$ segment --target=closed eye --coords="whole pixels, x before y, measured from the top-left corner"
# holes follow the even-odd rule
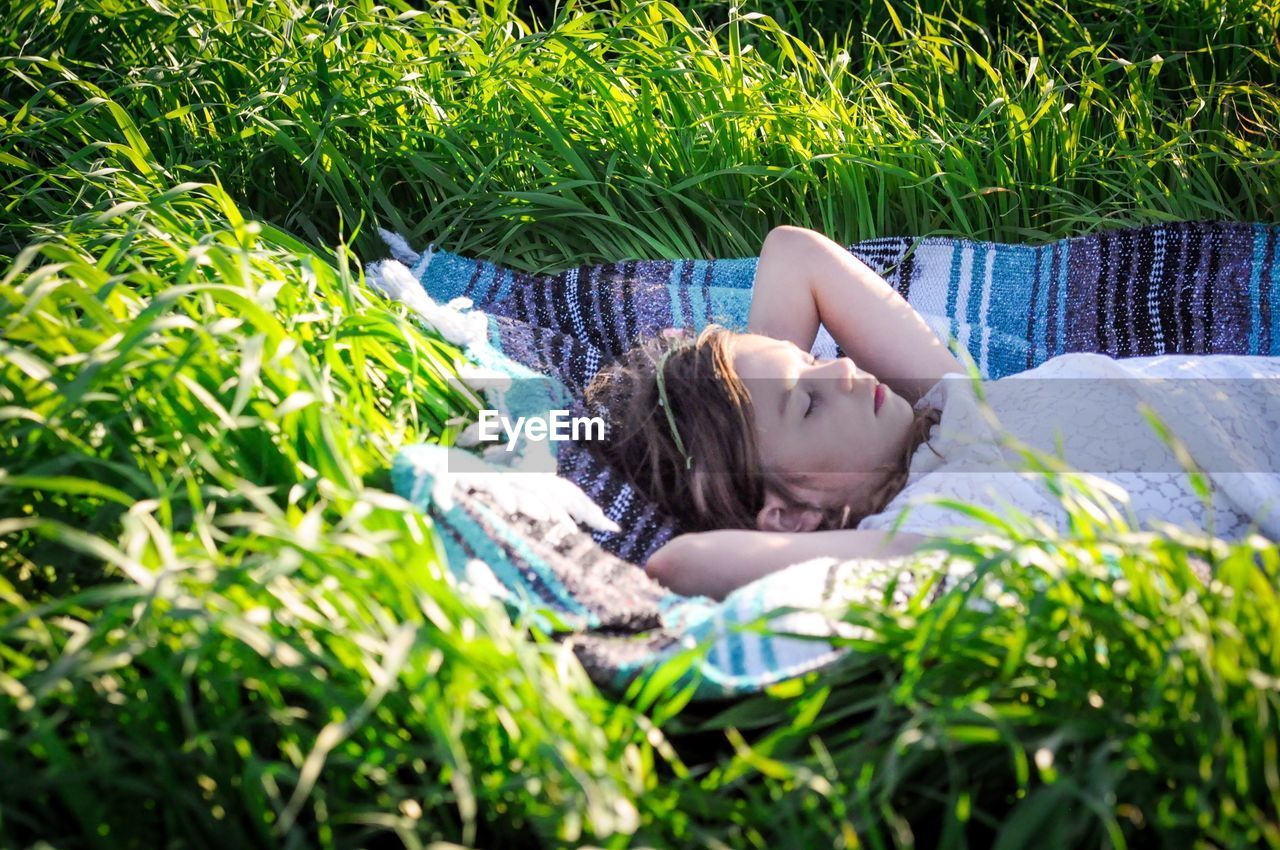
[[[802,418],[808,418],[818,405],[819,401],[816,393],[810,391],[805,411]],[[811,366],[816,366],[819,360],[810,352],[803,352],[807,364]]]

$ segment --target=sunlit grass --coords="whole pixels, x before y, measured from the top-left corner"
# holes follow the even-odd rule
[[[631,257],[753,254],[770,225],[799,221],[847,241],[876,235],[943,233],[1008,240],[1075,234],[1108,224],[1191,218],[1274,219],[1280,178],[1275,4],[1234,2],[1208,9],[1185,3],[1016,5],[995,16],[948,4],[851,6],[846,27],[812,31],[780,3],[730,16],[723,6],[703,10],[723,22],[711,30],[669,3],[648,3],[567,5],[547,29],[536,29],[501,2],[486,15],[441,2],[421,11],[355,3],[344,6],[173,7],[171,15],[125,4],[74,4],[55,15],[42,3],[9,13],[23,58],[9,60],[4,83],[11,175],[41,173],[65,162],[93,162],[111,152],[84,145],[116,140],[168,164],[218,178],[249,211],[323,247],[367,217],[414,237],[528,268]],[[83,198],[78,185],[49,177],[12,186],[16,222],[37,221]],[[356,244],[362,256],[383,250],[367,227]]]
[[[1017,522],[951,552],[976,574],[938,604],[851,610],[865,631],[842,668],[730,706],[685,705],[682,694],[607,701],[568,654],[457,592],[438,559],[431,527],[389,491],[389,460],[404,443],[439,439],[465,404],[447,388],[456,353],[367,290],[359,267],[386,254],[372,225],[531,270],[628,257],[752,255],[769,226],[802,222],[844,240],[894,233],[950,233],[1014,241],[1076,234],[1116,224],[1205,217],[1275,221],[1280,172],[1275,4],[1014,5],[761,3],[732,13],[727,4],[571,3],[533,24],[510,5],[131,4],[23,4],[0,13],[0,845],[21,847],[300,846],[784,846],[1143,845],[1280,846],[1277,553],[1259,538],[1234,546],[1181,533],[1137,535],[1093,519],[1088,498],[1072,501],[1075,532],[1066,540]],[[1200,562],[1216,571],[1207,588],[1191,575]]]

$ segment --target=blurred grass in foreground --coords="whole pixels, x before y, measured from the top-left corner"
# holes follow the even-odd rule
[[[615,704],[600,697],[571,656],[463,595],[445,578],[428,524],[387,491],[389,458],[407,441],[448,438],[444,423],[466,408],[445,386],[456,354],[365,289],[357,262],[385,256],[372,224],[530,269],[628,257],[752,254],[770,225],[803,222],[846,240],[879,234],[939,232],[1017,240],[1176,217],[1277,220],[1277,7],[1266,4],[1002,4],[963,16],[952,6],[765,4],[771,19],[700,3],[713,28],[669,3],[564,5],[547,29],[531,27],[506,5],[146,4],[28,4],[0,13],[0,834],[14,847],[301,846],[841,846],[1280,846],[1278,560],[1261,539],[1233,546],[1180,533],[1137,535],[1108,519],[1104,500],[1065,493],[1077,527],[1067,540],[1019,522],[951,550],[978,573],[937,606],[849,611],[867,630],[842,670],[730,706],[694,706],[660,688]],[[1196,559],[1217,571],[1207,588],[1190,575]],[[964,604],[989,594],[989,613]]]

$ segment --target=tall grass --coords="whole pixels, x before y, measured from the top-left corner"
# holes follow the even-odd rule
[[[430,524],[390,492],[385,470],[400,445],[448,438],[447,423],[468,408],[446,385],[457,353],[368,292],[359,263],[384,255],[372,224],[529,269],[628,257],[752,254],[770,225],[803,222],[847,240],[885,233],[936,232],[1021,240],[1165,218],[1278,219],[1277,9],[1272,3],[852,4],[567,3],[527,18],[512,4],[89,3],[8,6],[0,15],[0,783],[0,845],[75,847],[232,846],[872,846],[1280,846],[1277,553],[1268,543],[1131,533],[1096,501],[1066,490],[1076,528],[1063,539],[1016,520],[984,540],[950,547],[976,574],[940,604],[858,608],[847,615],[865,628],[845,666],[733,704],[697,706],[661,689],[605,699],[561,647],[457,590],[440,561]],[[1216,572],[1206,587],[1191,575],[1199,562]]]
[[[1044,1],[973,8],[951,3],[849,5],[845,27],[815,33],[802,18],[814,5],[768,4],[775,18],[748,8],[701,7],[727,22],[712,29],[668,2],[565,4],[548,27],[535,29],[505,2],[474,11],[443,3],[421,10],[368,3],[138,6],[123,3],[31,4],[8,13],[15,54],[4,85],[13,169],[30,175],[79,157],[86,144],[123,136],[99,95],[120,106],[159,160],[217,179],[253,214],[325,247],[363,215],[423,240],[530,269],[625,257],[752,254],[770,225],[803,222],[847,241],[875,235],[931,232],[1013,240],[1077,234],[1100,226],[1177,218],[1274,219],[1277,188],[1277,6],[1267,2],[1060,5]],[[11,210],[18,222],[40,221],[80,195],[31,179]],[[355,246],[366,257],[383,251],[368,227]]]
[[[453,401],[442,394],[452,352],[385,308],[352,278],[341,247],[335,265],[274,228],[246,220],[221,188],[188,184],[157,194],[116,173],[114,206],[22,252],[0,286],[5,309],[3,399],[5,469],[0,477],[2,691],[0,702],[0,833],[6,840],[149,847],[176,837],[199,847],[310,843],[341,847],[373,832],[438,832],[469,844],[479,839],[479,801],[485,806],[485,841],[512,842],[539,819],[541,832],[574,840],[574,816],[607,833],[634,821],[636,812],[612,800],[637,791],[626,760],[628,736],[607,736],[610,716],[579,668],[556,671],[506,623],[460,596],[443,571],[425,520],[381,483],[397,445],[442,432]],[[536,796],[517,780],[521,761],[539,765]]]

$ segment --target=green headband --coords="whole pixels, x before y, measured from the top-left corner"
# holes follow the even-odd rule
[[[675,444],[685,461],[685,470],[692,470],[692,457],[688,454],[678,431],[673,413],[667,399],[665,384],[665,366],[667,360],[675,350],[675,346],[667,348],[657,364],[656,381],[659,398],[659,405],[664,409]]]

